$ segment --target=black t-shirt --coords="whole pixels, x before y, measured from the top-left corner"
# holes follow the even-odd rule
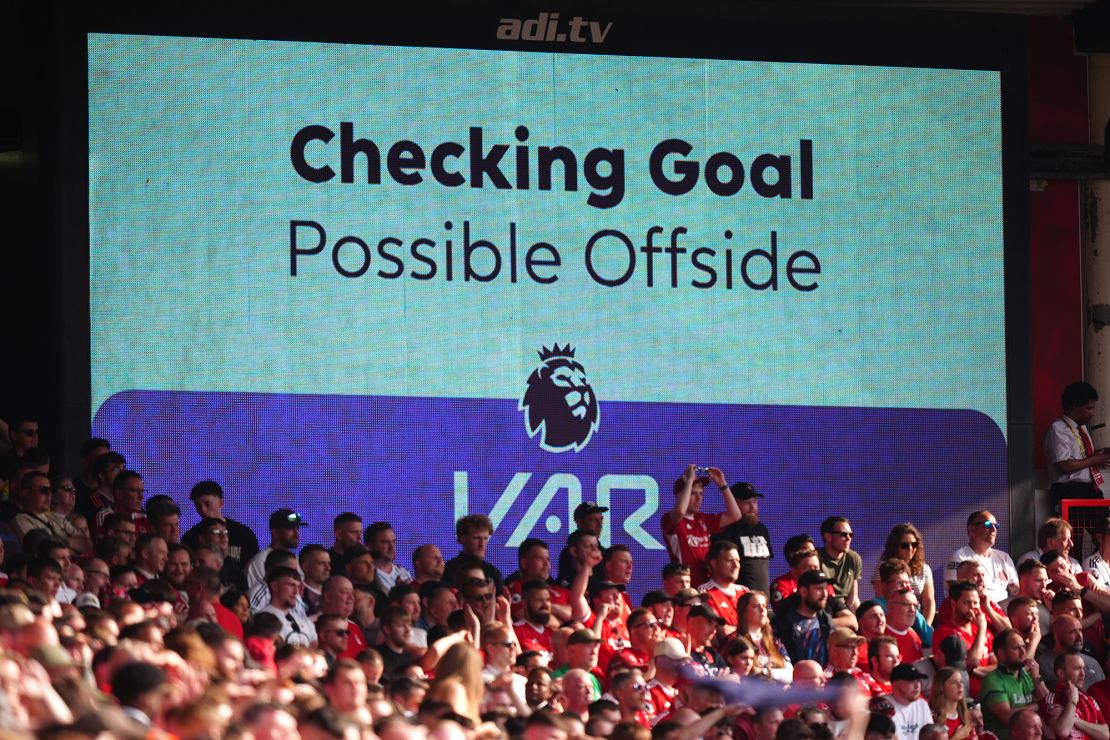
[[[401,672],[406,667],[414,662],[414,657],[405,651],[395,652],[383,643],[375,648],[382,657],[384,669],[383,668],[382,683],[387,684]]]
[[[769,565],[772,554],[771,543],[768,528],[761,522],[749,525],[740,520],[734,523],[720,533],[713,536],[714,540],[724,539],[735,543],[738,547],[741,560],[741,569],[739,579],[740,584],[752,590],[759,590],[765,594],[769,594]]]

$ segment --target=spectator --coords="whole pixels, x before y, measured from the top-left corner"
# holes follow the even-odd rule
[[[368,640],[360,625],[353,618],[355,610],[356,596],[353,584],[345,576],[337,575],[329,577],[322,586],[320,612],[342,617],[345,621],[345,628],[347,632],[347,647],[338,654],[339,658],[355,658],[368,647]]]
[[[348,652],[350,632],[347,618],[337,614],[321,613],[315,621],[319,647],[327,662],[329,670],[333,669],[341,657]]]
[[[449,617],[458,607],[458,600],[453,589],[443,582],[428,581],[420,587],[419,593],[421,604],[421,615],[415,625],[426,632],[430,632],[433,627],[447,627]]]
[[[487,578],[493,581],[497,593],[503,588],[503,578],[501,572],[485,559],[488,545],[494,531],[492,521],[485,515],[476,514],[460,518],[456,524],[456,537],[463,550],[458,555],[446,563],[443,579],[453,583],[457,570],[467,565],[476,565],[481,567]]]
[[[412,621],[408,612],[399,606],[386,609],[381,618],[382,635],[383,641],[377,648],[382,657],[384,668],[383,680],[387,683],[393,678],[401,675],[404,668],[413,663],[423,652],[410,644]]]
[[[891,596],[887,601],[888,618],[886,622],[885,633],[894,638],[898,643],[901,660],[907,663],[913,663],[924,657],[921,638],[913,629],[915,619],[919,612],[919,606],[916,595],[909,588]]]
[[[151,530],[163,538],[169,544],[176,544],[180,542],[181,535],[180,524],[180,508],[168,497],[163,497],[160,501],[153,496],[146,504],[146,513],[151,525]]]
[[[893,690],[891,682],[894,668],[901,663],[897,642],[892,636],[882,636],[873,639],[868,643],[869,666],[868,675],[870,679],[868,683],[873,686],[878,686],[884,694],[889,694]]]
[[[291,509],[283,508],[272,513],[269,518],[269,528],[271,536],[270,546],[256,554],[249,562],[246,567],[247,585],[252,588],[256,585],[265,581],[266,570],[265,566],[267,557],[273,549],[283,549],[295,552],[299,545],[299,535],[300,527],[305,525],[302,517]]]
[[[1050,690],[1055,689],[1057,657],[1073,653],[1078,655],[1085,665],[1082,690],[1087,691],[1093,684],[1106,678],[1100,665],[1094,658],[1082,652],[1084,647],[1084,637],[1082,625],[1079,619],[1067,614],[1062,614],[1053,618],[1051,626],[1053,644],[1036,658],[1041,674]]]
[[[521,619],[514,623],[516,637],[523,650],[533,650],[540,653],[545,664],[549,663],[553,656],[552,629],[552,610],[550,586],[543,580],[531,580],[526,583],[522,593],[524,608]]]
[[[280,636],[287,644],[314,647],[318,641],[314,625],[302,614],[295,610],[303,584],[301,575],[294,567],[277,567],[266,573],[266,583],[272,596],[267,606],[260,610],[259,614],[270,613],[280,620]]]
[[[587,501],[578,505],[573,512],[573,516],[576,526],[575,532],[582,532],[592,535],[596,540],[601,538],[604,527],[604,514],[609,511],[608,507],[600,506],[593,502]],[[579,569],[579,559],[575,558],[570,550],[569,536],[568,543],[561,551],[559,557],[557,578],[560,583],[568,584],[574,581]],[[571,537],[575,536],[573,531]]]
[[[858,666],[865,670],[869,670],[868,655],[868,643],[876,638],[886,634],[887,619],[883,607],[875,600],[869,600],[862,603],[856,612],[859,634],[867,641],[861,646]]]
[[[789,568],[788,572],[777,577],[771,585],[770,597],[771,603],[776,605],[782,600],[791,596],[796,592],[799,578],[806,572],[820,569],[820,559],[811,537],[804,534],[795,536],[788,539],[784,547],[784,554],[787,560]]]
[[[1013,629],[999,634],[994,647],[997,658],[997,669],[984,677],[979,695],[984,709],[985,727],[1003,740],[1009,740],[1009,724],[1014,713],[1026,708],[1036,711],[1037,703],[1044,700],[1048,693],[1037,663],[1026,659],[1025,641]]]
[[[614,545],[603,551],[601,567],[602,579],[628,588],[631,582],[633,567],[633,560],[631,551],[626,545]],[[631,608],[626,590],[623,597]]]
[[[862,575],[862,557],[850,548],[854,533],[848,519],[842,516],[830,516],[822,522],[821,530],[824,546],[818,553],[822,570],[829,578],[834,590],[834,595],[844,600],[849,610],[854,611],[859,605],[858,585]]]
[[[207,519],[214,519],[224,523],[227,531],[227,538],[224,548],[225,558],[241,568],[253,560],[259,552],[259,545],[256,535],[249,527],[224,515],[225,495],[221,485],[214,481],[206,480],[194,485],[190,492],[190,498],[203,525]],[[200,543],[198,523],[182,537],[182,542],[195,550]],[[242,589],[246,589],[248,584],[244,582]]]
[[[872,584],[876,593],[882,593],[880,569],[884,562],[897,558],[906,564],[909,584],[921,606],[921,613],[925,623],[932,624],[936,613],[936,602],[932,571],[926,561],[924,539],[919,530],[911,523],[903,523],[895,526],[890,532],[872,578]]]
[[[662,581],[663,591],[673,598],[681,590],[691,588],[691,572],[689,566],[684,564],[671,562],[667,564],[662,571]]]
[[[556,678],[563,676],[574,670],[580,670],[585,672],[589,678],[592,689],[590,701],[595,701],[602,697],[602,685],[601,680],[605,675],[598,667],[601,638],[594,632],[588,629],[578,629],[567,640],[566,651],[567,663],[557,668],[552,675]]]
[[[713,538],[723,538],[736,544],[740,555],[741,568],[738,583],[747,589],[758,590],[767,594],[770,586],[769,565],[771,557],[771,538],[766,525],[759,519],[758,500],[764,497],[749,482],[733,483],[730,488],[741,512],[741,518]]]
[[[87,497],[79,495],[77,499],[76,509],[91,525],[99,509],[111,506],[114,500],[112,489],[115,478],[120,472],[126,469],[126,460],[123,456],[116,452],[109,451],[97,457],[93,462],[91,471],[95,478],[96,484]]]
[[[547,584],[551,602],[551,611],[558,623],[568,621],[571,617],[570,594],[569,590],[556,583],[550,576],[550,558],[548,545],[540,539],[528,538],[523,541],[518,549],[518,570],[506,579],[506,586],[510,595],[513,619],[518,620],[522,618],[525,608],[523,592],[526,583],[538,580]]]
[[[92,542],[88,536],[78,531],[70,521],[60,517],[53,516],[49,510],[53,490],[48,475],[31,471],[21,478],[19,494],[20,509],[12,521],[12,527],[19,536],[23,537],[33,529],[46,529],[52,536],[67,542],[74,551],[83,554],[92,551]]]
[[[687,618],[687,631],[689,638],[691,660],[706,674],[714,676],[727,670],[727,665],[723,658],[713,645],[713,639],[723,621],[716,612],[706,605],[698,605],[690,608]]]
[[[1037,613],[1039,626],[1041,634],[1048,634],[1051,618],[1051,606],[1053,593],[1049,588],[1049,579],[1046,567],[1037,559],[1027,559],[1018,566],[1018,588],[1015,596],[999,604],[1007,609],[1008,615],[1010,602],[1018,597],[1030,599],[1037,605]]]
[[[1086,681],[1086,667],[1082,656],[1077,653],[1065,653],[1057,655],[1054,661],[1055,686],[1045,700],[1045,706],[1055,738],[1071,738],[1075,731],[1086,737],[1104,740],[1110,736],[1110,731],[1098,705],[1083,689],[1091,684]]]
[[[737,604],[738,598],[747,592],[747,588],[738,584],[741,560],[737,545],[729,540],[718,540],[710,546],[706,561],[707,569],[711,576],[709,580],[699,586],[698,590],[703,593],[705,599],[724,621],[726,628],[726,634],[731,634],[738,625]]]
[[[649,609],[658,621],[665,636],[680,637],[680,633],[673,629],[675,599],[662,590],[656,590],[646,593],[641,602],[641,606]]]
[[[979,591],[971,581],[958,581],[950,590],[952,605],[952,621],[938,627],[934,634],[934,640],[940,642],[950,636],[957,636],[967,648],[966,667],[969,673],[972,695],[978,695],[979,682],[996,662],[992,648],[994,638],[987,626],[986,616],[980,608]],[[934,660],[940,668],[947,664],[947,657],[943,651],[938,651],[934,656]]]
[[[365,533],[365,542],[368,548],[375,554],[376,578],[383,592],[389,593],[397,583],[410,583],[413,579],[412,574],[405,568],[395,562],[397,538],[396,534],[389,522],[375,522],[368,527]]]
[[[140,579],[140,585],[146,581],[160,577],[165,569],[169,554],[168,546],[165,539],[159,535],[148,531],[137,539],[135,550],[135,567]]]
[[[81,475],[72,481],[75,488],[75,507],[77,501],[88,502],[92,494],[98,487],[98,481],[95,466],[96,460],[101,456],[111,451],[111,444],[107,439],[93,437],[81,444],[80,454],[82,469]]]
[[[966,698],[966,687],[959,671],[951,667],[940,668],[933,679],[929,703],[932,713],[933,722],[944,726],[947,730],[948,736],[954,740],[966,740],[975,736],[975,730]]]
[[[967,560],[976,560],[983,566],[985,573],[985,590],[990,599],[996,603],[1000,603],[1017,592],[1018,582],[1017,572],[1013,562],[1008,554],[994,548],[999,526],[995,516],[988,511],[976,511],[967,518],[967,531],[969,544],[955,551],[949,559],[945,571],[945,580],[949,589],[958,579],[957,572],[959,564]]]
[[[20,415],[12,418],[7,430],[10,447],[7,451],[0,455],[0,479],[7,480],[22,462],[28,450],[38,447],[40,440],[40,432],[39,423],[36,416],[30,415]]]
[[[1055,512],[1059,513],[1061,501],[1066,498],[1102,498],[1101,489],[1104,483],[1101,469],[1110,466],[1110,460],[1105,453],[1095,450],[1086,426],[1093,417],[1098,398],[1098,394],[1094,387],[1084,382],[1077,382],[1066,386],[1061,397],[1062,415],[1054,421],[1046,433],[1044,441],[1046,466],[1048,470],[1050,490]]]
[[[616,675],[613,679],[611,692],[617,701],[622,721],[635,723],[650,729],[651,725],[651,717],[644,707],[650,706],[647,684],[642,673],[639,669],[631,669]]]
[[[1032,655],[1036,655],[1042,636],[1038,612],[1038,605],[1033,599],[1015,595],[1010,601],[1007,612],[1007,616],[1014,630],[1025,639],[1028,653]]]
[[[328,551],[333,562],[343,562],[348,548],[362,544],[363,536],[362,517],[353,512],[342,512],[333,519],[333,529],[334,541],[333,545]]]
[[[696,477],[697,466],[692,464],[687,466],[682,477],[674,483],[675,505],[662,519],[662,529],[672,561],[688,565],[691,570],[691,580],[693,584],[701,584],[708,580],[705,562],[709,549],[711,535],[718,533],[741,518],[741,512],[721,469],[709,468],[709,478]],[[711,480],[721,492],[725,507],[724,513],[708,515],[701,512],[704,488]]]
[[[320,544],[309,544],[302,548],[298,558],[299,566],[304,578],[304,590],[302,596],[306,609],[306,613],[309,617],[319,612],[323,586],[331,575],[332,563],[330,552]]]
[[[1008,727],[1010,740],[1040,740],[1045,737],[1044,732],[1043,721],[1035,708],[1024,708],[1012,714]]]
[[[1049,517],[1037,530],[1037,548],[1021,555],[1017,561],[1017,566],[1029,559],[1040,560],[1044,553],[1051,550],[1056,551],[1068,560],[1072,574],[1078,574],[1084,570],[1076,559],[1071,557],[1071,552],[1074,545],[1072,526],[1065,520],[1058,517]]]
[[[922,690],[922,681],[927,677],[907,662],[894,667],[891,676],[893,690],[889,696],[894,709],[894,720],[897,736],[901,740],[916,740],[921,728],[931,723],[931,711],[927,702],[921,698]]]
[[[429,582],[442,582],[445,568],[445,563],[439,548],[434,545],[427,544],[419,547],[413,552],[413,563],[414,567],[413,582],[417,587]]]
[[[751,591],[742,595],[737,603],[738,621],[736,634],[748,638],[756,652],[756,662],[752,672],[756,675],[787,681],[792,674],[792,666],[782,642],[774,635],[768,611],[766,594],[758,591]]]
[[[166,676],[162,668],[140,661],[130,663],[119,668],[112,677],[112,693],[127,716],[138,725],[144,728],[153,727],[155,720],[161,720],[161,713],[163,694],[163,686],[166,682]]]
[[[776,611],[773,623],[775,633],[783,643],[794,664],[801,660],[813,660],[823,667],[828,661],[826,642],[834,626],[826,607],[829,597],[827,585],[831,580],[822,571],[809,571],[800,576],[796,600],[792,607],[784,600]]]

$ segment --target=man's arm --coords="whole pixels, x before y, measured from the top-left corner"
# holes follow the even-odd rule
[[[725,527],[739,520],[742,516],[739,507],[723,473],[720,469],[711,467],[709,470],[709,475],[711,479],[720,489],[725,506],[725,511],[721,514],[720,525]]]
[[[1110,456],[1101,451],[1093,455],[1076,458],[1070,458],[1078,448],[1082,455],[1082,448],[1078,443],[1070,427],[1062,424],[1055,424],[1050,428],[1050,432],[1046,446],[1046,460],[1060,472],[1066,474],[1075,472],[1094,466],[1105,468],[1110,464]]]
[[[995,634],[1012,628],[1011,622],[1000,609],[994,608],[995,606],[992,601],[985,610],[990,631]],[[981,599],[986,597],[981,594]]]
[[[578,621],[584,620],[590,611],[587,595],[588,584],[594,567],[601,562],[602,556],[596,549],[590,553],[585,564],[578,563],[579,569],[571,585],[569,598],[571,611],[571,619]]]
[[[676,497],[675,503],[672,509],[666,516],[672,521],[677,523],[685,516],[687,512],[695,478],[696,465],[690,463],[683,472],[683,486]]]
[[[975,619],[977,627],[977,632],[968,651],[966,664],[969,671],[974,671],[979,665],[984,655],[985,651],[987,628],[986,618],[981,608],[976,611]]]

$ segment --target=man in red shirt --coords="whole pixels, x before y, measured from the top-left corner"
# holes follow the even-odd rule
[[[887,601],[887,609],[888,613],[885,632],[897,641],[902,662],[913,663],[924,657],[921,639],[913,627],[920,605],[917,597],[911,589],[905,589],[890,596]]]
[[[319,613],[337,615],[346,620],[346,629],[348,633],[345,648],[337,657],[342,658],[355,658],[368,647],[367,639],[358,624],[351,619],[355,605],[355,588],[349,579],[341,575],[332,575],[324,583],[321,590],[321,605]]]
[[[988,628],[993,636],[1012,627],[1004,609],[999,605],[990,600],[986,590],[986,571],[977,560],[967,560],[960,563],[957,569],[957,579],[966,580],[975,584],[979,592],[979,599],[980,607],[986,617]],[[952,600],[950,596],[942,602],[938,610],[937,624],[941,625],[952,621]]]
[[[652,707],[646,682],[642,673],[639,669],[632,669],[619,673],[613,678],[611,692],[616,700],[620,711],[622,721],[631,721],[650,729],[652,717],[648,709]]]
[[[190,606],[189,619],[213,619],[225,630],[240,641],[244,639],[243,625],[234,614],[220,603],[219,598],[221,585],[218,570],[205,566],[194,567],[185,580],[185,590],[189,597]]]
[[[769,597],[771,603],[776,604],[783,599],[788,598],[796,592],[800,576],[806,572],[820,569],[820,561],[813,540],[807,535],[796,535],[788,540],[784,548],[789,568],[788,572],[779,576],[772,582]]]
[[[847,673],[855,678],[862,694],[868,698],[882,693],[882,687],[857,665],[860,648],[865,643],[865,639],[848,628],[836,628],[830,634],[827,641],[829,661],[824,670],[826,680],[839,672]]]
[[[869,685],[878,686],[882,694],[890,694],[892,690],[892,672],[895,666],[901,663],[899,651],[897,643],[893,637],[884,635],[872,639],[868,644],[869,664],[868,681]]]
[[[585,627],[593,630],[601,640],[598,663],[603,672],[607,672],[609,663],[615,653],[631,645],[625,618],[627,606],[622,598],[623,586],[606,582],[595,582],[590,586],[592,612],[588,614],[583,623]]]
[[[978,696],[980,682],[985,672],[978,669],[997,664],[997,658],[993,651],[993,636],[988,628],[985,613],[980,609],[979,592],[975,584],[967,580],[959,581],[952,585],[949,597],[953,602],[952,621],[942,625],[935,630],[933,636],[933,644],[940,645],[947,637],[955,635],[967,646],[967,655],[966,666],[969,674],[972,696]],[[946,662],[943,651],[937,651],[933,658],[939,667],[944,667]]]
[[[696,477],[697,466],[692,464],[687,466],[682,477],[675,482],[674,490],[676,499],[674,508],[662,517],[662,529],[671,560],[691,566],[691,583],[700,584],[709,579],[704,564],[709,551],[711,535],[722,531],[728,526],[741,518],[741,512],[722,471],[716,468],[709,468],[709,478]],[[725,506],[725,511],[718,514],[705,514],[700,511],[704,489],[710,480],[719,487]]]
[[[531,580],[524,584],[523,591],[524,612],[521,619],[515,622],[513,626],[522,651],[537,651],[543,657],[545,665],[551,662],[553,655],[552,635],[554,631],[550,626],[552,613],[551,592],[547,583],[541,580]]]
[[[551,612],[559,623],[567,622],[572,618],[569,590],[559,585],[551,578],[549,546],[542,540],[535,538],[529,538],[524,540],[518,549],[518,570],[505,580],[511,599],[511,614],[514,620],[522,620],[525,609],[523,592],[526,582],[537,580],[547,583],[551,601]]]
[[[706,561],[713,577],[699,586],[699,590],[725,623],[726,634],[731,634],[738,625],[737,602],[740,596],[748,592],[747,588],[737,583],[740,572],[740,556],[737,544],[726,540],[718,540],[711,545]]]
[[[664,636],[659,622],[650,610],[646,608],[640,608],[632,611],[627,621],[630,643],[630,647],[621,650],[613,657],[613,661],[619,661],[629,668],[639,668],[647,678],[654,674],[653,660],[656,645]]]
[[[1102,740],[1110,736],[1110,729],[1097,703],[1081,690],[1085,677],[1086,670],[1082,657],[1076,653],[1065,653],[1057,656],[1054,666],[1057,681],[1055,690],[1049,693],[1045,700],[1046,713],[1055,736],[1059,740]]]

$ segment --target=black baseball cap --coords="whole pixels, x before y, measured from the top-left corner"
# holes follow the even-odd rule
[[[675,603],[677,599],[669,595],[663,590],[651,591],[644,595],[641,604],[642,607],[647,607],[663,603]]]
[[[811,570],[801,575],[798,580],[798,587],[806,587],[821,584],[827,584],[832,580],[820,570]]]
[[[891,675],[891,681],[912,680],[920,680],[928,678],[911,663],[901,663],[893,668]]]
[[[587,516],[592,514],[609,512],[607,511],[611,510],[607,507],[600,506],[594,502],[586,501],[579,504],[575,509],[573,515],[573,519],[579,519],[580,517]]]
[[[724,624],[724,620],[711,608],[703,604],[699,604],[691,607],[688,613],[687,618],[701,617],[718,624]]]
[[[273,529],[286,528],[292,528],[305,525],[303,518],[297,513],[291,509],[287,508],[282,508],[272,513],[269,518],[269,528]]]
[[[608,581],[600,580],[593,580],[589,586],[589,591],[592,596],[596,596],[608,589],[615,589],[623,593],[626,589],[624,585]]]
[[[753,498],[764,498],[763,494],[758,493],[753,485],[747,482],[739,482],[733,484],[729,487],[734,497],[738,500],[745,500]]]

